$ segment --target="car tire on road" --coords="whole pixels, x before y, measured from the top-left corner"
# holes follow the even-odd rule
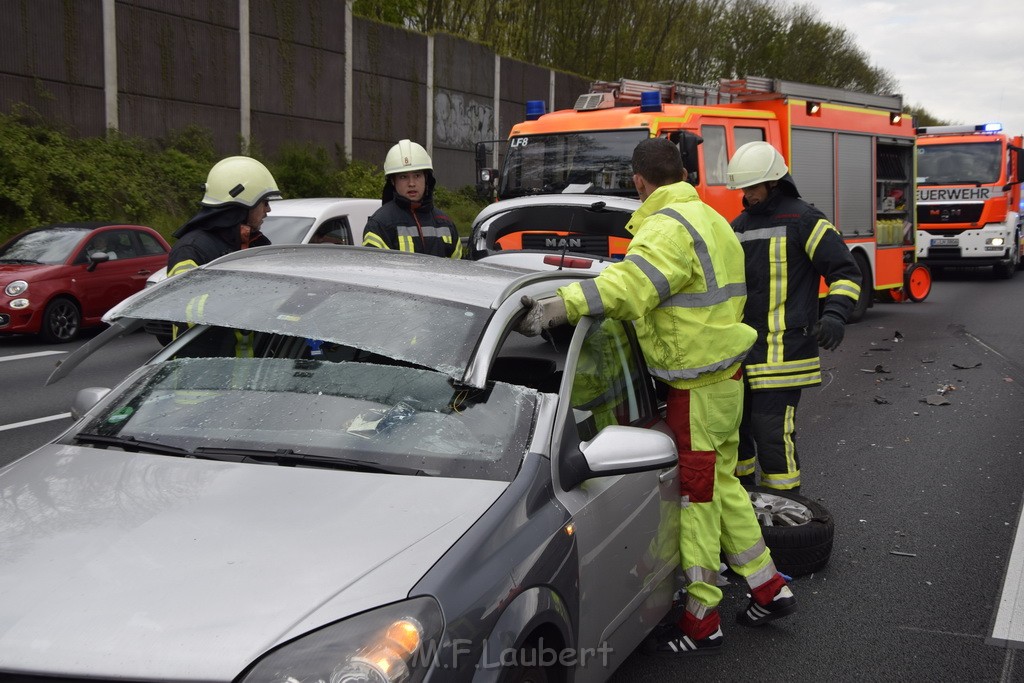
[[[81,322],[81,314],[77,304],[68,297],[56,297],[46,305],[44,312],[39,334],[40,338],[46,343],[64,343],[72,341],[78,334]]]
[[[791,492],[751,486],[748,491],[766,543],[770,550],[777,569],[788,576],[798,576],[812,573],[822,568],[828,563],[833,548],[834,526],[832,516],[826,508],[818,502]]]

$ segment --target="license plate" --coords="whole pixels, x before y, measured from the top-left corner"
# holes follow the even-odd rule
[[[930,242],[930,246],[958,246],[958,238],[932,238]]]

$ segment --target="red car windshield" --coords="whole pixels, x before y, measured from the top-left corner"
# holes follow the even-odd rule
[[[0,248],[0,263],[23,263],[60,264],[65,262],[90,229],[89,228],[67,227],[57,227],[31,231],[18,236]]]

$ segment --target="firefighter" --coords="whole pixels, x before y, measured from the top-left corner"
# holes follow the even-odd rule
[[[170,253],[168,261],[168,276],[173,276],[207,263],[223,255],[253,246],[269,245],[270,241],[259,230],[270,209],[269,200],[281,198],[277,184],[270,172],[261,162],[246,156],[232,156],[217,162],[209,171],[200,210],[173,235],[178,239]]]
[[[745,251],[747,294],[743,321],[757,330],[757,340],[744,362],[745,395],[737,474],[747,487],[755,483],[756,465],[761,466],[760,485],[779,490],[800,491],[801,481],[796,445],[796,412],[802,388],[821,384],[819,347],[834,351],[843,340],[845,324],[860,296],[861,272],[840,234],[820,210],[802,200],[781,154],[770,143],[758,141],[740,146],[727,168],[727,187],[742,190],[744,211],[731,223]],[[819,320],[819,286],[822,276],[829,286]]]
[[[558,296],[539,300],[523,297],[527,311],[515,329],[527,335],[589,315],[633,321],[652,376],[668,386],[667,419],[678,446],[681,498],[679,549],[688,586],[683,618],[644,645],[649,652],[672,655],[718,652],[723,640],[718,607],[723,594],[717,584],[722,553],[734,571],[745,577],[752,590],[751,602],[736,618],[741,625],[757,626],[795,611],[796,601],[783,576],[776,571],[748,497],[735,475],[742,400],[741,362],[757,336],[754,330],[740,321],[745,300],[743,250],[726,220],[700,200],[685,176],[678,148],[664,137],[641,141],[632,154],[633,180],[643,202],[626,227],[633,235],[624,260],[608,267],[596,278],[559,288]]]
[[[462,257],[463,250],[458,232],[452,220],[433,205],[433,193],[436,182],[433,174],[431,158],[421,145],[404,138],[389,150],[384,163],[386,179],[382,194],[383,205],[369,218],[364,231],[363,246],[427,254],[457,259]]]
[[[217,162],[209,171],[200,210],[173,235],[178,238],[169,255],[167,268],[169,277],[194,269],[224,255],[253,246],[270,245],[270,240],[259,231],[265,218],[271,210],[269,200],[282,198],[272,173],[260,162],[247,156],[232,156]],[[240,330],[234,330],[234,354],[239,357],[252,355],[252,333]],[[187,306],[185,317],[189,323],[200,318],[205,297],[198,297]],[[176,325],[172,329],[174,338],[178,336],[180,329]]]

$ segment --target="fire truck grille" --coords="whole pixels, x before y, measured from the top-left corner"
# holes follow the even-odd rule
[[[961,258],[961,251],[959,247],[931,247],[928,252],[928,258],[935,259],[954,258],[958,259]]]
[[[983,208],[983,204],[944,204],[940,205],[918,205],[917,216],[919,225],[932,224],[963,223],[972,223],[980,220]]]
[[[565,235],[538,233],[527,233],[522,235],[522,248],[527,249],[533,249],[558,252],[564,250],[572,252],[583,253],[599,256],[607,256],[609,248],[607,235],[583,235],[579,234]]]

